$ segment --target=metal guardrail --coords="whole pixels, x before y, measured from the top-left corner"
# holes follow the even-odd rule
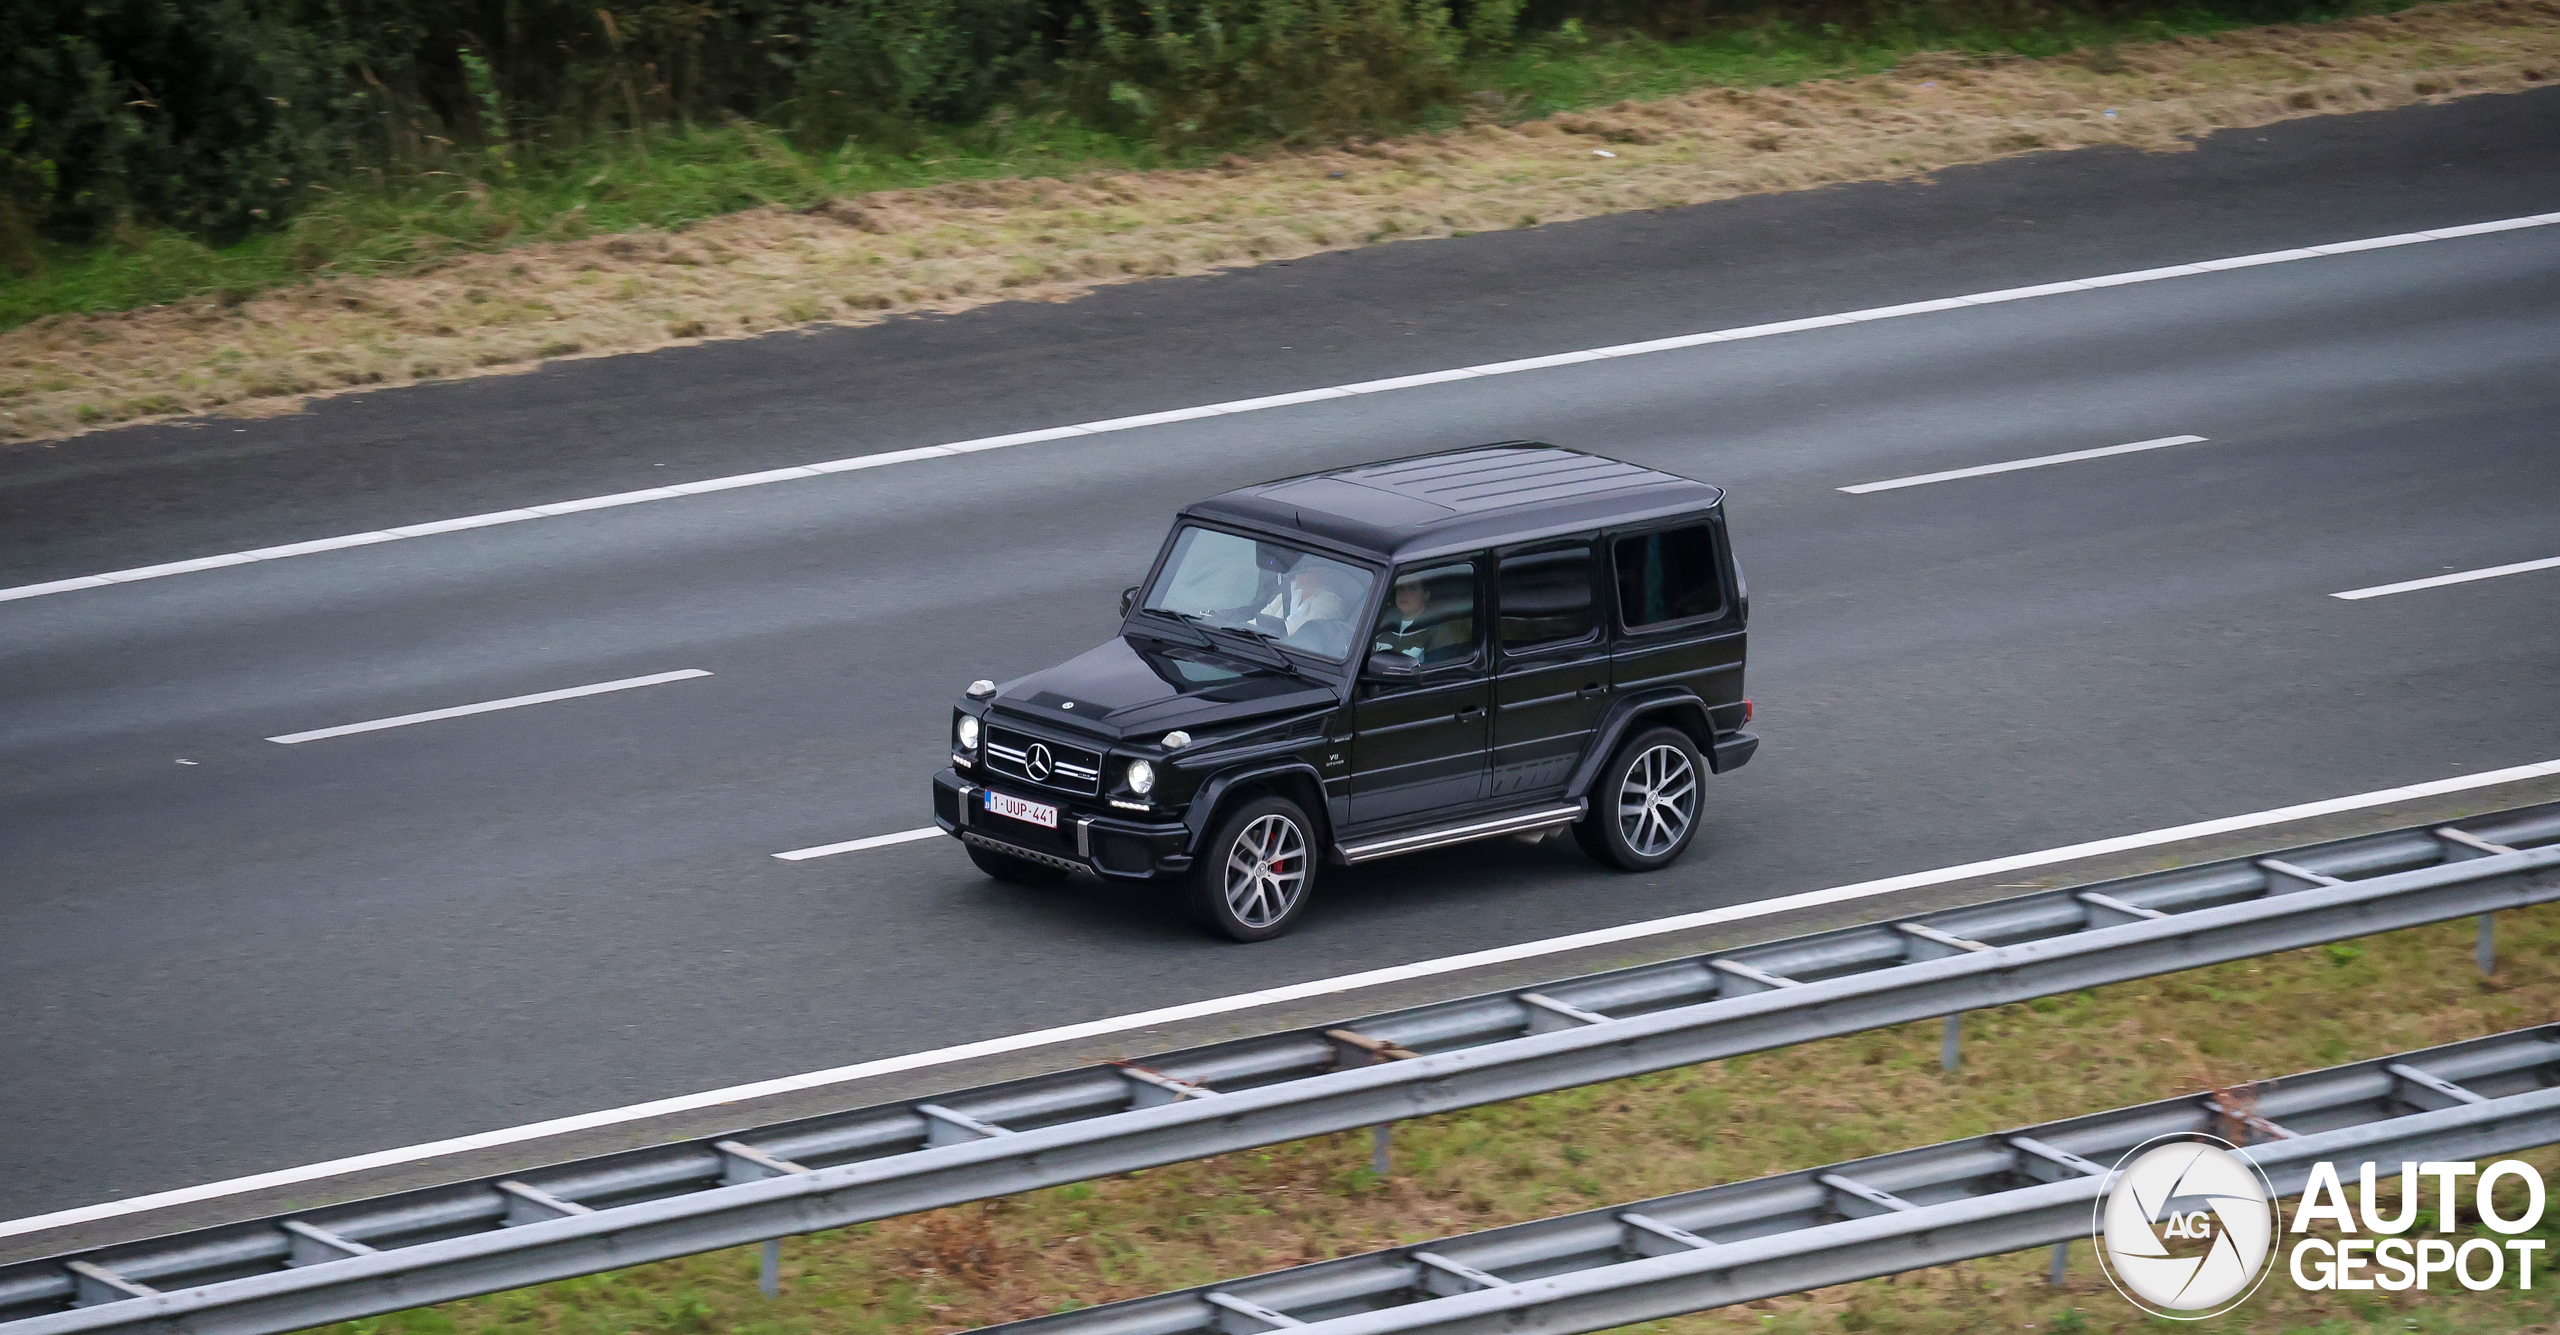
[[[2467,819],[2015,898],[1125,1062],[1087,1067],[909,1103],[878,1107],[0,1267],[0,1332],[12,1335],[151,1329],[202,1335],[261,1335],[1414,1117],[2013,1001],[2477,914],[2487,957],[2489,913],[2560,898],[2560,802]]]
[[[1697,1190],[986,1328],[983,1335],[1303,1335],[1570,1335],[2090,1236],[2095,1202],[2116,1161],[2154,1136],[2206,1132],[2244,1145],[2282,1196],[2299,1193],[2314,1161],[2470,1161],[2560,1141],[2560,1026],[2539,1027],[2255,1084],[2245,1110],[2214,1094],[2178,1098],[1803,1171]]]

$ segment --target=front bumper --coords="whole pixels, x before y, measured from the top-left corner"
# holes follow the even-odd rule
[[[936,825],[966,842],[1037,862],[1119,880],[1148,880],[1177,875],[1191,868],[1190,831],[1181,821],[1153,822],[1131,820],[1081,806],[1059,795],[1006,782],[999,791],[1060,808],[1059,827],[1054,829],[995,815],[985,809],[983,795],[989,785],[945,767],[934,776],[932,800]]]

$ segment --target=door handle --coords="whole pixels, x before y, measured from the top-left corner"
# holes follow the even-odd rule
[[[1610,687],[1594,683],[1583,686],[1577,694],[1578,698],[1586,700],[1599,697],[1608,693]]]
[[[1482,706],[1467,706],[1459,710],[1455,717],[1458,722],[1470,722],[1485,717],[1487,710]]]

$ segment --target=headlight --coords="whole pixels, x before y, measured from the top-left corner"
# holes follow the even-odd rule
[[[1151,792],[1155,779],[1151,764],[1143,759],[1132,761],[1129,765],[1126,774],[1127,787],[1133,792],[1142,796]]]
[[[963,751],[973,751],[978,747],[980,736],[980,722],[975,716],[963,715],[957,721],[955,735],[957,744]]]

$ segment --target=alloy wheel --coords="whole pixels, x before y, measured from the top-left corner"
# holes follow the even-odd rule
[[[1694,821],[1699,793],[1694,765],[1679,747],[1663,743],[1643,751],[1628,768],[1619,791],[1616,814],[1620,833],[1627,847],[1645,859],[1659,857],[1678,846]]]
[[[1251,929],[1266,928],[1288,916],[1305,888],[1308,863],[1306,840],[1297,823],[1275,812],[1252,820],[1229,846],[1223,889],[1228,909],[1239,923]]]

